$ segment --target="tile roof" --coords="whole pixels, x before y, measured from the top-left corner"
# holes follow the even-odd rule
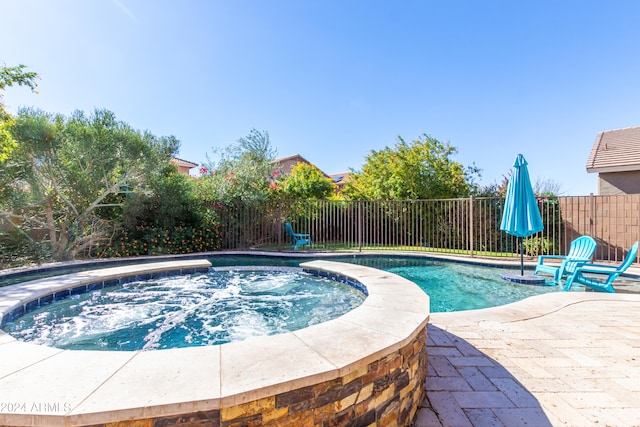
[[[182,159],[175,157],[174,157],[171,162],[175,165],[181,167],[187,167],[191,168],[199,166],[197,165],[199,164]]]
[[[299,154],[295,154],[289,156],[278,158],[273,161],[274,164],[278,165],[279,168],[283,168],[286,164],[290,167],[286,170],[282,170],[283,173],[288,174],[290,173],[293,167],[300,163],[305,163],[310,165],[314,167],[320,171],[325,177],[330,178],[330,175],[327,174],[315,165],[309,161]]]
[[[299,154],[295,154],[287,156],[278,158],[273,161],[277,163],[282,163],[290,160],[294,160],[298,162],[303,162],[311,165],[313,164]]]
[[[335,174],[330,174],[329,177],[333,180],[335,184],[339,185],[343,185],[347,182],[350,177],[351,173],[349,172],[345,172],[341,173]]]
[[[640,170],[640,127],[630,127],[627,128],[605,131],[599,133],[589,156],[586,167],[588,173],[597,172],[612,172],[633,171]]]

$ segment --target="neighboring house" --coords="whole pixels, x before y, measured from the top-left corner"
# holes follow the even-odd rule
[[[327,178],[331,179],[335,185],[335,190],[336,194],[341,192],[345,183],[349,180],[350,173],[346,172],[342,173],[329,175],[307,160],[299,154],[279,158],[273,161],[275,165],[276,163],[278,172],[285,175],[289,175],[294,167],[300,163],[306,163],[316,168]]]
[[[587,173],[598,173],[598,195],[640,194],[640,127],[630,127],[628,128],[599,132],[586,165]]]
[[[349,179],[350,178],[350,174],[349,172],[345,172],[343,173],[335,174],[331,174],[330,176],[333,180],[333,181],[336,186],[336,193],[340,193],[343,190],[344,186]]]
[[[178,172],[182,174],[189,175],[190,169],[194,168],[198,166],[198,164],[178,158],[174,157],[171,161],[171,165],[172,164],[178,167]]]
[[[279,173],[286,175],[291,174],[292,169],[300,163],[305,163],[314,167],[320,171],[327,178],[334,179],[328,175],[319,168],[307,160],[299,154],[289,156],[280,158],[273,160]]]

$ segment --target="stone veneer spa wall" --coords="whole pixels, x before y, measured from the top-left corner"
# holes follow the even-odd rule
[[[282,427],[345,426],[410,426],[425,396],[424,382],[427,374],[426,333],[425,327],[407,345],[383,358],[359,367],[349,374],[333,380],[281,393],[276,395],[239,405],[212,411],[179,416],[134,421],[131,426],[146,426],[201,425],[229,427],[264,426]],[[118,427],[128,425],[121,422]],[[148,424],[137,424],[144,421]]]

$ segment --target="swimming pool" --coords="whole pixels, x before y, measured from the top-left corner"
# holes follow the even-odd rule
[[[301,269],[285,268],[229,267],[191,275],[177,275],[151,280],[136,280],[119,285],[99,288],[45,304],[4,325],[3,329],[18,340],[64,349],[91,350],[148,350],[222,344],[259,336],[265,336],[297,330],[336,318],[363,303],[365,295],[354,287],[334,280],[304,273]]]
[[[431,313],[461,311],[499,306],[519,301],[532,296],[548,293],[562,291],[561,287],[549,282],[544,285],[535,285],[515,283],[504,280],[500,277],[504,274],[518,272],[518,267],[514,267],[513,270],[469,263],[436,260],[430,259],[417,259],[413,257],[364,257],[360,259],[354,258],[351,262],[388,271],[414,282],[430,297],[431,305],[430,309]]]
[[[332,261],[356,264],[391,272],[414,282],[430,297],[431,305],[430,312],[448,312],[487,308],[503,305],[522,300],[529,297],[542,294],[562,291],[561,287],[549,282],[544,285],[534,285],[515,283],[503,280],[501,275],[511,273],[519,273],[519,266],[505,268],[499,265],[479,264],[475,262],[465,262],[446,260],[422,256],[357,254],[346,256],[331,256]],[[224,256],[208,258],[213,265],[249,265],[253,264],[296,265],[300,262],[300,258],[251,256]]]
[[[561,291],[559,286],[542,286],[512,283],[501,279],[502,274],[518,271],[518,266],[505,267],[498,265],[478,264],[478,260],[454,261],[424,255],[352,254],[346,255],[334,254],[228,253],[210,253],[205,256],[214,267],[243,266],[265,266],[298,267],[301,262],[317,259],[356,264],[392,272],[413,281],[431,297],[431,312],[447,312],[486,308],[503,305],[541,294]],[[73,265],[60,270],[59,274],[94,268],[107,263],[92,262],[86,265]],[[24,280],[51,274],[44,269],[40,269],[30,275],[26,272],[22,274]],[[147,259],[118,260],[118,263],[135,263],[157,261],[160,257],[151,257]],[[5,277],[0,280],[0,287],[19,281],[18,277]],[[203,258],[199,257],[179,257],[180,259]],[[172,260],[177,257],[167,257]]]

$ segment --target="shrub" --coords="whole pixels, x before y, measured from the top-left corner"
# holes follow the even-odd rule
[[[43,241],[33,240],[18,232],[14,231],[0,232],[0,269],[4,269],[33,264],[39,264],[43,262],[53,260],[47,243]]]
[[[553,247],[553,241],[547,238],[535,237],[531,237],[523,240],[524,251],[526,255],[531,256],[538,256],[544,254],[548,254]]]
[[[176,227],[170,230],[150,227],[138,227],[131,231],[123,231],[104,252],[104,256],[111,257],[124,257],[146,255],[177,254],[183,254],[212,251],[219,249],[221,245],[220,228],[219,224],[210,224],[200,227]]]

